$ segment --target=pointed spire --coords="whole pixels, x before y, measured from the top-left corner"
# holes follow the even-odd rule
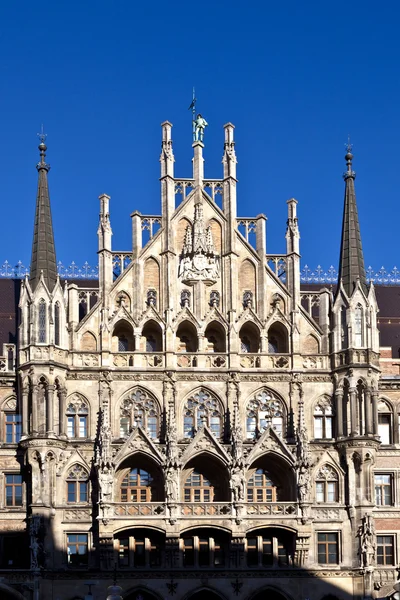
[[[50,166],[45,161],[47,147],[45,143],[46,136],[43,132],[43,125],[42,130],[38,135],[40,140],[39,148],[40,154],[40,160],[36,167],[38,171],[38,186],[32,250],[30,273],[30,284],[33,290],[36,288],[42,272],[44,280],[50,291],[54,288],[57,278],[57,272],[54,239],[47,176]]]
[[[352,145],[349,138],[346,146],[347,152],[345,156],[347,169],[343,175],[345,182],[345,190],[343,220],[339,268],[339,276],[338,281],[342,283],[344,289],[350,297],[358,280],[364,292],[367,293],[367,288],[363,254],[361,240],[355,192],[354,180],[356,175],[352,168]]]

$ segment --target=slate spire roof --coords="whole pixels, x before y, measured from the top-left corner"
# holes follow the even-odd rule
[[[45,143],[45,134],[41,133],[40,136],[39,152],[40,150],[40,160],[36,167],[38,171],[38,186],[33,239],[30,272],[30,284],[33,291],[36,288],[42,272],[46,284],[52,293],[57,279],[57,271],[53,230],[47,175],[51,167],[45,161],[47,147]]]
[[[358,279],[364,292],[367,293],[367,285],[358,216],[354,182],[356,174],[352,169],[352,145],[348,142],[347,147],[346,159],[347,169],[343,175],[345,182],[345,190],[341,245],[338,282],[342,284],[344,289],[349,296],[351,295]]]

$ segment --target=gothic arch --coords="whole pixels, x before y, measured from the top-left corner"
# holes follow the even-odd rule
[[[210,522],[203,524],[198,524],[195,522],[179,530],[179,535],[181,535],[195,529],[195,530],[206,529],[210,530],[211,529],[215,529],[221,531],[230,535],[232,535],[232,529],[220,524],[217,520],[214,522]]]
[[[136,385],[127,390],[121,395],[116,403],[117,410],[113,412],[113,417],[114,421],[111,426],[116,437],[121,437],[122,427],[121,419],[125,417],[130,417],[127,413],[128,408],[134,409],[134,405],[135,401],[139,402],[143,402],[146,397],[153,403],[154,408],[149,410],[155,410],[157,419],[158,435],[160,432],[162,415],[163,411],[163,403],[154,392],[141,385]],[[127,431],[124,430],[124,434],[122,437],[126,438],[133,429],[134,425],[131,421]],[[148,429],[145,428],[146,433],[148,436]],[[139,398],[141,394],[144,398],[143,399]],[[128,401],[132,399],[132,403]],[[124,408],[124,402],[126,406]]]
[[[158,593],[143,586],[135,586],[134,588],[130,588],[128,592],[124,592],[124,600],[136,600],[138,594],[142,595],[143,600],[163,600],[163,597],[158,594]]]
[[[293,600],[293,597],[287,594],[286,592],[284,593],[278,588],[274,586],[268,585],[261,588],[254,592],[252,592],[247,596],[245,600],[264,600],[265,596],[270,600]]]
[[[223,438],[224,434],[226,411],[226,407],[219,394],[209,387],[200,385],[195,388],[186,394],[181,401],[180,405],[179,416],[181,414],[182,422],[177,424],[182,435],[177,437],[194,438],[195,433],[201,429],[201,423],[199,423],[199,415],[204,414],[203,421],[203,425],[206,425],[210,431],[215,433],[217,439]],[[219,434],[213,427],[212,414],[218,412],[220,429]],[[192,433],[187,431],[187,425],[189,418],[189,412],[193,414]],[[202,401],[204,401],[204,408],[202,408]]]
[[[202,586],[204,587],[198,588],[190,592],[183,597],[183,600],[225,600],[228,598],[220,592],[208,587]]]
[[[192,228],[192,221],[188,217],[184,216],[179,220],[177,224],[175,237],[176,243],[176,250],[178,255],[182,254],[182,249],[183,249],[186,230],[188,226]]]
[[[250,394],[246,398],[242,406],[241,411],[241,422],[246,424],[245,429],[245,436],[247,429],[247,414],[249,409],[249,405],[252,400],[260,401],[259,397],[264,393],[271,396],[271,399],[276,399],[280,403],[282,410],[283,424],[282,422],[283,432],[283,436],[285,432],[284,429],[287,423],[288,411],[288,407],[286,402],[282,395],[271,387],[263,386],[256,389]]]
[[[269,325],[267,330],[268,346],[268,353],[288,353],[289,349],[290,341],[289,343],[290,336],[290,332],[288,327],[286,323],[281,319],[272,321]]]
[[[80,349],[83,351],[89,351],[96,352],[97,350],[97,339],[94,333],[90,331],[85,331],[81,337],[80,344]]]

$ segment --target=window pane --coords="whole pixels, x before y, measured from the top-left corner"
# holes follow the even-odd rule
[[[314,419],[314,438],[317,439],[322,439],[323,437],[323,417],[315,416]]]
[[[336,486],[336,482],[328,482],[327,485],[327,501],[330,502],[336,502],[337,500]]]
[[[332,438],[333,436],[332,429],[332,417],[325,417],[325,429],[326,429],[325,433],[325,437],[328,438]]]
[[[130,421],[129,417],[121,417],[120,422],[120,436],[121,438],[128,437],[130,428]]]
[[[70,438],[74,438],[75,436],[75,417],[71,416],[68,416],[67,419],[67,436]]]
[[[79,437],[82,438],[86,438],[87,436],[87,417],[85,416],[80,416],[79,419]]]
[[[147,421],[148,429],[148,434],[150,438],[155,439],[157,438],[157,418],[152,416],[150,416]]]
[[[387,445],[391,444],[391,416],[389,415],[379,414],[378,419],[378,435],[380,436],[382,444],[386,444]]]
[[[184,420],[184,436],[185,438],[189,438],[193,437],[194,420],[193,416],[189,415],[185,415]]]
[[[67,485],[67,501],[72,503],[76,502],[76,483],[74,482],[68,482]]]
[[[319,502],[323,502],[325,501],[324,492],[324,482],[317,482],[316,485],[316,501]]]
[[[79,483],[80,495],[80,499],[79,497],[80,502],[87,502],[88,490],[88,484],[85,482],[81,482]]]
[[[246,432],[248,440],[249,439],[254,439],[256,434],[256,418],[252,416],[248,417],[247,418]]]

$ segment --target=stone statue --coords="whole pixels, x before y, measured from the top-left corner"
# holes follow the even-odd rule
[[[373,523],[371,515],[366,515],[363,519],[362,524],[359,529],[358,534],[360,541],[359,552],[360,560],[360,564],[361,568],[367,568],[373,565],[375,558],[375,532]]]
[[[301,503],[306,502],[308,498],[311,485],[311,478],[309,470],[305,464],[300,464],[298,472],[298,489],[299,499]]]
[[[39,557],[40,545],[36,538],[32,537],[30,545],[31,555],[31,570],[35,570],[33,571],[39,570]]]
[[[230,484],[232,492],[234,502],[243,502],[245,499],[245,479],[243,471],[240,467],[234,467],[231,472]]]
[[[173,503],[178,501],[178,473],[173,467],[169,467],[166,472],[165,481],[166,492],[167,502],[169,503]]]
[[[194,140],[197,141],[203,141],[205,127],[209,125],[208,124],[201,114],[197,114],[197,118],[193,121],[194,131]]]
[[[101,471],[100,469],[98,476],[100,492],[100,501],[103,503],[112,502],[112,497],[113,475],[112,470],[105,466]]]

